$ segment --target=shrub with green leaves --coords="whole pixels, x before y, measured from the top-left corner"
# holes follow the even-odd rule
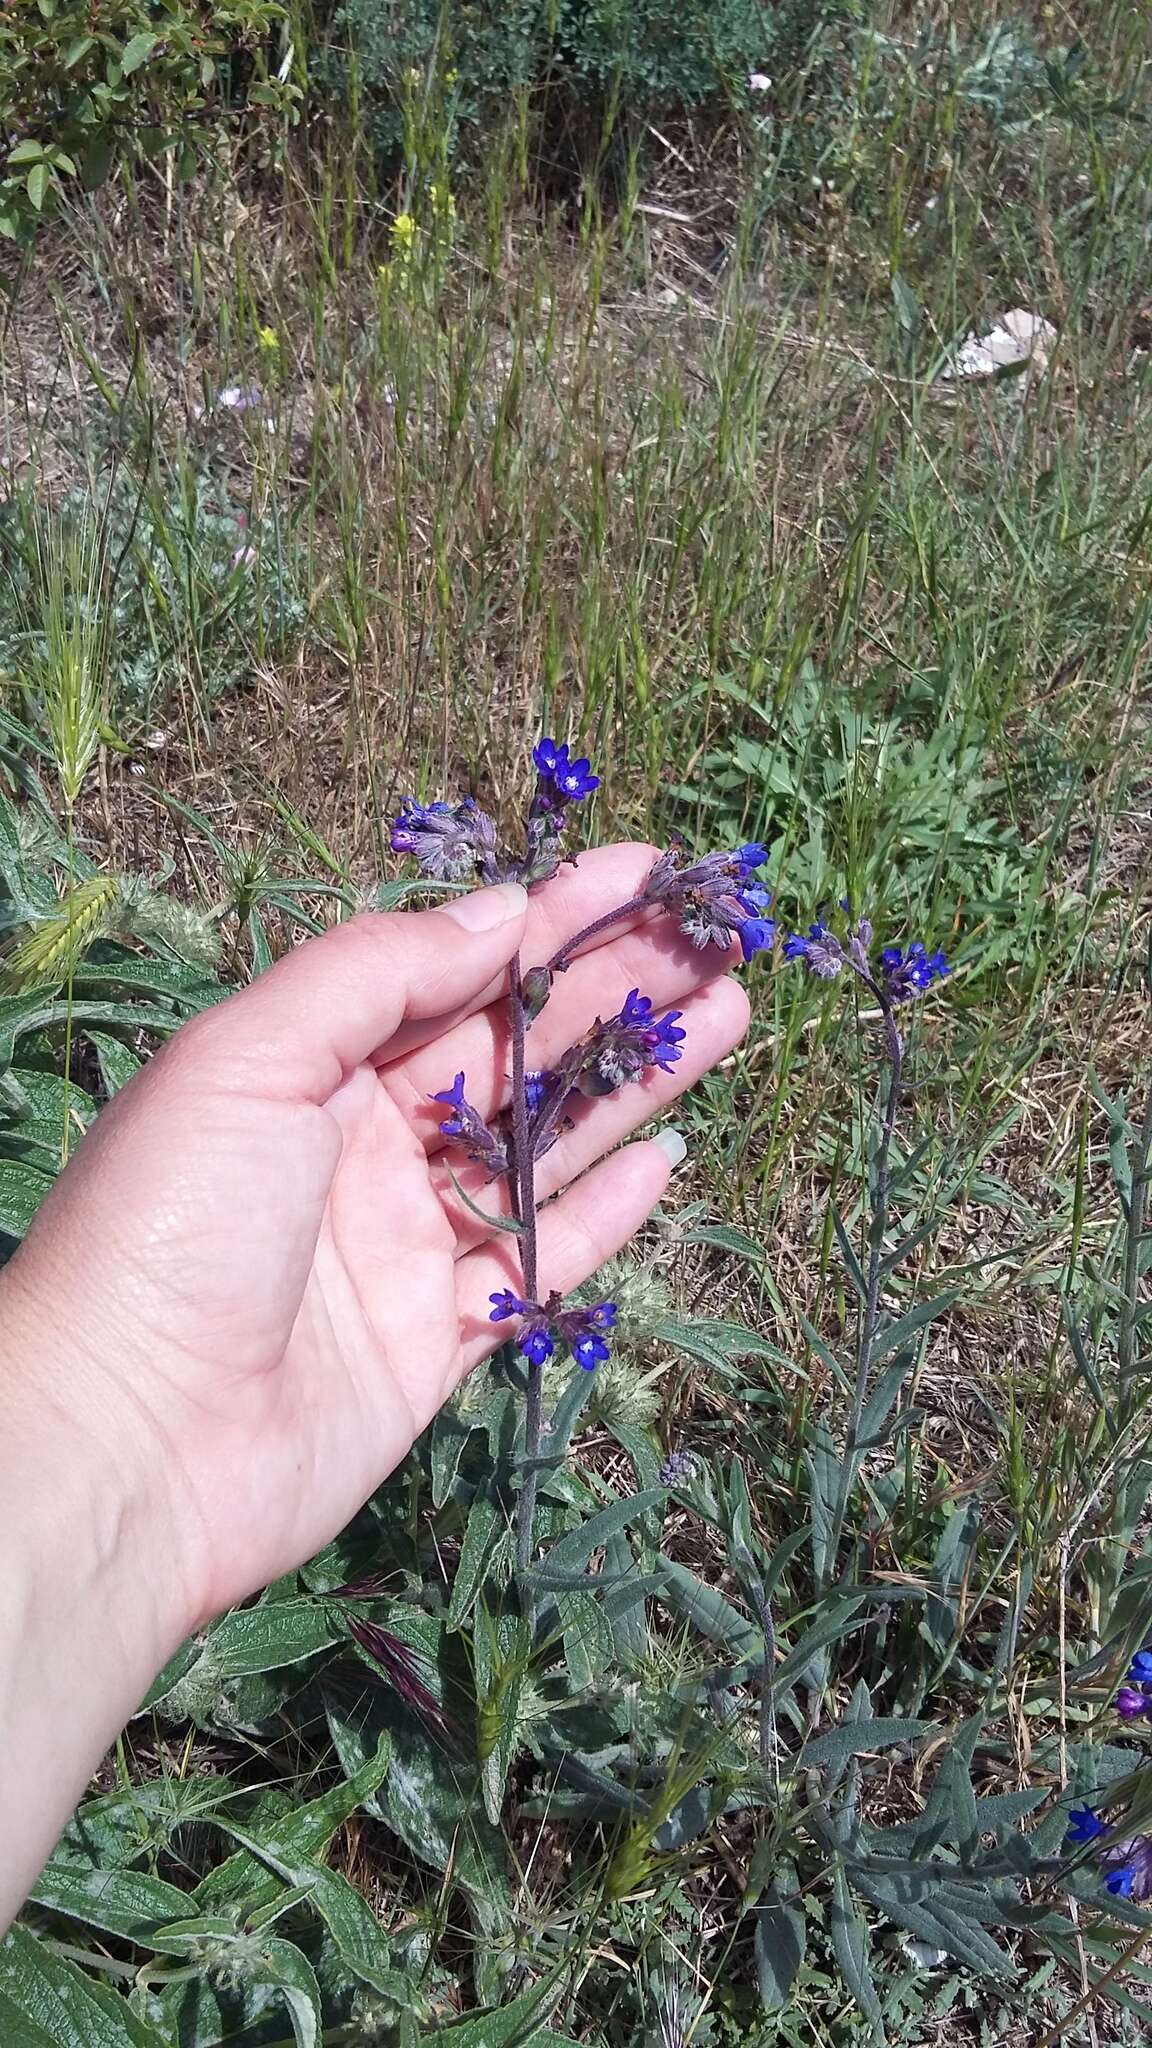
[[[228,100],[230,64],[242,54],[256,74],[245,90],[247,104],[284,102],[286,87],[265,74],[264,53],[285,12],[277,0],[228,0],[203,9],[175,0],[155,6],[144,0],[114,0],[95,11],[74,0],[12,0],[0,13],[0,235],[15,239],[27,235],[58,194],[62,181],[76,179],[89,190],[101,184],[117,161],[181,150],[183,161],[191,163],[212,109]]]
[[[452,80],[448,114],[453,128],[498,111],[499,102],[518,90],[545,90],[565,109],[691,108],[742,93],[748,74],[774,65],[792,67],[817,29],[847,12],[842,0],[789,0],[772,8],[752,0],[591,0],[516,0],[507,8],[485,0],[476,6],[438,0],[346,0],[337,13],[326,65],[330,80],[346,82],[354,68],[380,144],[394,149],[404,137],[403,104],[410,76],[446,72]]]

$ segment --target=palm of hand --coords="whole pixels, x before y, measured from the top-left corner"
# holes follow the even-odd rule
[[[507,1100],[504,969],[519,941],[531,961],[632,893],[652,856],[644,848],[610,848],[589,856],[522,910],[514,903],[492,929],[462,931],[444,911],[361,919],[299,949],[248,989],[185,1029],[104,1114],[46,1207],[15,1265],[81,1316],[91,1300],[116,1322],[100,1374],[86,1373],[84,1424],[108,1432],[110,1451],[154,1461],[173,1516],[182,1522],[192,1611],[213,1614],[309,1556],[337,1532],[401,1458],[459,1380],[508,1334],[488,1321],[488,1294],[519,1279],[514,1238],[487,1228],[456,1195],[430,1095],[465,1068],[470,1099],[489,1117]],[[682,1066],[594,1104],[540,1163],[538,1194],[564,1192],[540,1214],[543,1282],[570,1290],[629,1237],[662,1191],[669,1167],[658,1147],[637,1144],[584,1172],[739,1038],[748,1017],[744,993],[721,975],[725,962],[668,942],[663,926],[641,924],[606,936],[564,976],[532,1034],[532,1063],[545,1064],[634,987],[683,1007],[688,1034]],[[489,1214],[506,1208],[505,1190],[452,1160],[467,1195]]]

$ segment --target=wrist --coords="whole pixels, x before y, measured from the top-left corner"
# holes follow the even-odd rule
[[[31,1257],[21,1254],[0,1276],[0,1348],[3,1352],[5,1424],[0,1450],[0,1473],[8,1530],[19,1539],[39,1597],[55,1609],[73,1600],[99,1612],[124,1661],[125,1682],[130,1671],[142,1677],[139,1695],[200,1617],[176,1543],[178,1520],[166,1446],[141,1405],[131,1400],[128,1362],[122,1378],[103,1368],[99,1330],[83,1323],[79,1303],[66,1318],[52,1312],[50,1291],[42,1289]]]

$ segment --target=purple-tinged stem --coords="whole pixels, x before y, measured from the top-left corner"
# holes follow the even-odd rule
[[[512,1094],[513,1141],[517,1215],[521,1225],[520,1246],[524,1298],[538,1300],[538,1260],[533,1148],[530,1141],[526,1085],[526,1026],[520,957],[517,952],[511,964]],[[519,1571],[528,1571],[534,1554],[534,1522],[538,1485],[538,1466],[543,1428],[543,1365],[531,1360],[527,1361],[527,1394],[525,1416],[525,1471],[516,1514],[516,1560]]]
[[[849,1494],[859,1466],[858,1442],[870,1375],[873,1349],[879,1316],[881,1272],[888,1215],[891,1152],[902,1082],[904,1043],[898,1028],[891,1000],[870,976],[860,974],[883,1008],[885,1055],[889,1070],[889,1081],[876,1158],[871,1209],[870,1246],[863,1307],[859,1328],[855,1380],[845,1448],[832,1523],[829,1563],[833,1565],[848,1506]]]
[[[585,942],[624,918],[648,907],[653,907],[649,898],[642,893],[599,917],[569,939],[544,965],[544,971],[550,973],[565,972],[575,954]]]

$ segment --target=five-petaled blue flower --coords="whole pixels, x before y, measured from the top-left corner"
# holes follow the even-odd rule
[[[1129,1681],[1136,1684],[1152,1684],[1152,1650],[1145,1648],[1135,1654],[1127,1674]]]
[[[606,1302],[589,1309],[566,1311],[560,1319],[574,1358],[584,1371],[591,1371],[610,1357],[610,1349],[601,1332],[615,1325],[617,1312],[615,1304]]]
[[[1105,1888],[1111,1895],[1122,1898],[1132,1898],[1137,1876],[1135,1865],[1128,1863],[1112,1869],[1105,1879]]]
[[[564,801],[578,801],[593,793],[599,785],[599,778],[590,772],[590,763],[587,757],[572,758],[567,744],[557,745],[551,737],[543,736],[533,750],[533,759],[542,784],[549,785]]]
[[[504,1289],[490,1295],[491,1306],[490,1321],[497,1322],[517,1316],[526,1318],[516,1341],[521,1352],[532,1364],[543,1365],[555,1350],[554,1339],[542,1312],[537,1304],[517,1297],[510,1289]]]

